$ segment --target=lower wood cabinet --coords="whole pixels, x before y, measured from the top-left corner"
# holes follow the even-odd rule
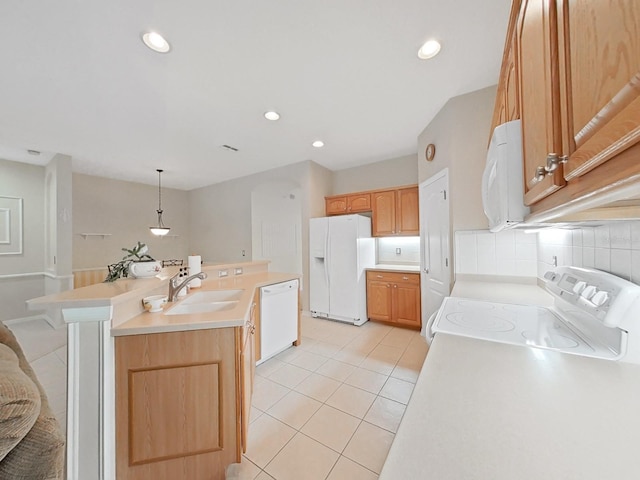
[[[115,337],[116,415],[116,476],[118,480],[141,479],[171,479],[186,478],[193,480],[224,478],[224,471],[229,464],[241,461],[241,452],[246,450],[248,425],[255,364],[254,329],[251,323],[244,327],[238,327]]]
[[[385,271],[372,270],[367,272],[367,313],[370,320],[379,321],[400,326],[404,326],[421,329],[420,285],[420,275],[416,273],[401,273]]]

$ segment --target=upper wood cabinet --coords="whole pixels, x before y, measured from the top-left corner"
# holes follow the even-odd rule
[[[372,206],[373,210],[372,219],[372,236],[412,236],[419,235],[419,201],[418,186],[392,190],[377,191],[372,193]]]
[[[491,132],[498,125],[520,118],[519,95],[519,91],[518,76],[516,60],[516,36],[515,29],[511,29],[508,36],[509,40],[505,46],[505,51],[503,57],[503,62],[500,79],[496,95],[496,101],[492,123],[492,127]]]
[[[326,215],[336,215],[350,213],[355,213],[371,211],[371,196],[369,192],[362,192],[353,194],[325,197],[325,205]]]
[[[640,3],[636,0],[514,0],[507,36],[493,119],[493,126],[515,118],[522,119],[525,203],[531,207],[533,221],[553,218],[584,205],[610,202],[625,198],[620,191],[640,182],[640,163],[635,160],[640,153]],[[540,175],[540,169],[550,165],[548,157],[553,154],[559,160],[552,173]],[[509,98],[515,92],[517,104],[510,103]]]
[[[326,216],[365,212],[372,212],[372,236],[378,237],[383,236],[419,236],[419,195],[417,186],[400,187],[376,191],[370,191],[325,197]]]
[[[523,203],[530,205],[549,195],[565,184],[561,166],[552,174],[539,177],[537,169],[547,167],[547,158],[552,154],[559,155],[561,147],[561,137],[559,107],[560,103],[558,78],[557,25],[555,0],[522,0],[516,33],[516,42],[520,88],[520,109],[522,125],[525,194]]]
[[[563,152],[569,158],[564,170],[566,180],[580,176],[610,159],[622,151],[640,141],[640,2],[636,0],[621,0],[614,2],[599,0],[558,0],[559,50],[563,61],[559,64],[564,93],[563,104],[564,135]]]

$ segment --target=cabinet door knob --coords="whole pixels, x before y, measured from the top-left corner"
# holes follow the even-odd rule
[[[397,284],[394,284],[393,287],[396,288],[397,288]]]
[[[383,278],[383,275],[376,275],[377,278]]]
[[[404,279],[402,280],[406,280],[410,279],[406,276],[401,277]]]

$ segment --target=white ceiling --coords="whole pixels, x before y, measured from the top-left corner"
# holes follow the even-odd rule
[[[101,0],[1,0],[0,11],[0,158],[46,164],[51,154],[37,157],[23,153],[27,149],[71,154],[76,172],[153,184],[157,182],[156,168],[164,168],[163,185],[187,190],[309,159],[335,170],[415,153],[417,136],[449,98],[497,83],[511,0]],[[166,36],[173,48],[170,54],[157,54],[144,47],[139,36],[151,28]],[[420,61],[415,54],[422,43],[433,36],[443,43],[441,54],[430,61]],[[274,109],[282,115],[278,123],[264,120],[263,112]],[[315,150],[310,142],[321,138],[327,146]],[[220,148],[224,143],[240,149],[236,153]]]

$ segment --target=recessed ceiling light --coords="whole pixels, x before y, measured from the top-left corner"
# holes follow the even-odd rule
[[[434,57],[440,52],[441,48],[441,44],[436,40],[429,40],[422,45],[418,52],[418,57],[421,59],[429,59]]]
[[[269,120],[271,121],[275,121],[279,119],[281,117],[280,116],[277,112],[273,111],[268,111],[264,113],[264,117]]]
[[[142,35],[142,39],[146,46],[155,51],[159,53],[165,53],[169,52],[171,48],[166,39],[156,32],[147,32]]]
[[[324,142],[320,140],[317,140],[312,143],[312,146],[316,148],[320,148],[324,146]]]

